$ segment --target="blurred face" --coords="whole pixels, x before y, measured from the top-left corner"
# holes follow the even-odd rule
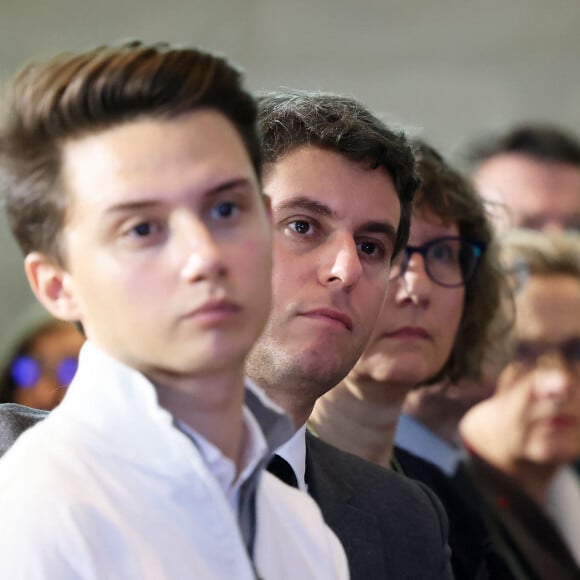
[[[172,377],[185,377],[218,371],[241,363],[263,327],[270,307],[271,252],[269,219],[250,159],[233,125],[222,115],[212,110],[201,110],[170,120],[141,119],[66,143],[64,150],[64,179],[72,201],[63,235],[67,267],[62,270],[45,264],[35,269],[34,260],[29,257],[29,276],[48,296],[54,314],[82,321],[89,339],[117,359],[153,377],[162,377],[171,384]]]
[[[66,392],[66,388],[73,376],[79,351],[85,338],[79,333],[73,325],[63,322],[58,322],[34,338],[27,353],[15,361],[12,366],[12,376],[18,384],[14,392],[13,402],[30,407],[46,410],[51,410],[59,404]]]
[[[296,149],[266,170],[264,185],[266,194],[271,198],[274,226],[273,310],[265,331],[250,358],[251,375],[264,384],[297,389],[300,384],[315,398],[340,381],[356,361],[367,342],[383,302],[400,214],[400,204],[390,176],[382,169],[370,170],[363,164],[354,163],[336,152],[305,146]]]
[[[516,154],[503,154],[492,158],[482,164],[473,177],[483,196],[491,202],[492,214],[496,215],[496,221],[500,230],[512,227],[519,227],[550,231],[562,231],[568,229],[580,229],[580,167],[568,164],[539,162],[528,157]]]
[[[409,389],[426,381],[439,372],[450,356],[463,312],[465,290],[463,286],[450,288],[439,285],[429,278],[426,272],[423,256],[417,253],[412,253],[406,273],[390,282],[385,303],[378,320],[369,344],[351,374],[352,378],[369,377],[377,381],[401,385],[404,389]],[[409,245],[420,246],[441,237],[458,235],[458,226],[445,224],[434,214],[428,211],[414,213],[412,218]],[[380,397],[380,392],[371,395]]]
[[[511,437],[504,442],[514,460],[548,464],[567,463],[580,456],[580,315],[580,279],[567,275],[540,276],[534,275],[528,280],[516,301],[517,315],[516,327],[517,345],[515,360],[504,370],[499,379],[496,396],[510,417]]]

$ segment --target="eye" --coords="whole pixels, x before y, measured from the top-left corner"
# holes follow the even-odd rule
[[[519,342],[516,347],[514,355],[514,360],[521,363],[526,364],[533,364],[538,356],[537,348],[535,348],[533,344],[526,342]]]
[[[384,249],[382,245],[378,243],[370,241],[363,241],[358,244],[360,251],[364,254],[370,256],[383,258],[384,254]]]
[[[160,231],[160,226],[151,222],[142,222],[131,228],[130,234],[137,237],[146,237],[151,235]]]
[[[442,263],[451,263],[456,261],[455,251],[450,244],[443,242],[431,246],[430,250],[430,254],[432,259]]]
[[[312,229],[311,225],[308,221],[304,220],[295,220],[288,224],[290,228],[294,231],[299,234],[308,234]]]
[[[240,208],[236,203],[229,201],[224,201],[217,204],[212,210],[212,217],[219,219],[228,219],[234,217],[238,213]]]
[[[576,364],[580,364],[580,339],[573,339],[568,342],[563,350],[564,350],[566,358],[571,362]]]

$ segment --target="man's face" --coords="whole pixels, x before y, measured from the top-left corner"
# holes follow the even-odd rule
[[[522,155],[514,154],[503,154],[491,158],[482,164],[475,173],[474,179],[483,197],[490,202],[490,210],[495,217],[500,230],[512,227],[520,227],[548,231],[562,231],[568,229],[580,230],[580,167],[568,164],[541,162]]]
[[[515,460],[544,464],[556,464],[567,463],[580,456],[580,315],[580,280],[570,275],[534,276],[528,280],[516,302],[517,312],[516,330],[517,344],[515,359],[503,372],[499,378],[496,397],[502,401],[502,409],[510,418],[510,434],[504,442]]]
[[[382,169],[370,170],[363,164],[355,163],[337,153],[310,146],[303,146],[294,150],[281,160],[266,168],[264,188],[272,203],[274,232],[273,308],[265,331],[250,356],[250,373],[259,383],[277,390],[286,388],[293,394],[299,389],[312,400],[339,382],[354,364],[367,343],[384,300],[396,232],[400,218],[400,205],[391,177]]]
[[[57,314],[81,321],[89,339],[111,355],[150,376],[177,377],[216,372],[231,365],[240,365],[265,324],[270,304],[271,236],[269,219],[250,159],[234,126],[220,113],[204,109],[170,120],[140,119],[65,143],[63,155],[63,179],[71,200],[63,235],[66,267],[60,273],[65,306],[55,306]]]

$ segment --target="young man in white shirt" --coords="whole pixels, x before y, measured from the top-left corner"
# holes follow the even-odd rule
[[[54,316],[81,323],[88,340],[81,352],[78,371],[62,404],[45,420],[23,435],[0,462],[0,577],[14,579],[122,578],[127,579],[321,579],[348,577],[344,552],[311,500],[262,471],[273,450],[291,434],[289,422],[243,375],[246,355],[263,328],[270,308],[271,242],[269,211],[260,190],[261,157],[255,127],[255,102],[242,87],[239,73],[222,59],[198,50],[132,44],[117,48],[104,47],[81,54],[66,54],[27,68],[13,81],[2,128],[0,169],[11,227],[25,254],[25,271],[36,297]]]

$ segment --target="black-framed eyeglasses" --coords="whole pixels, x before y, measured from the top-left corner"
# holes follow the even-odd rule
[[[425,272],[433,282],[445,287],[457,287],[467,284],[473,277],[477,269],[480,260],[487,248],[486,244],[482,242],[469,240],[456,236],[449,236],[434,239],[420,246],[407,245],[391,266],[390,279],[393,280],[404,275],[407,270],[411,256],[415,253],[419,253],[423,257]]]

